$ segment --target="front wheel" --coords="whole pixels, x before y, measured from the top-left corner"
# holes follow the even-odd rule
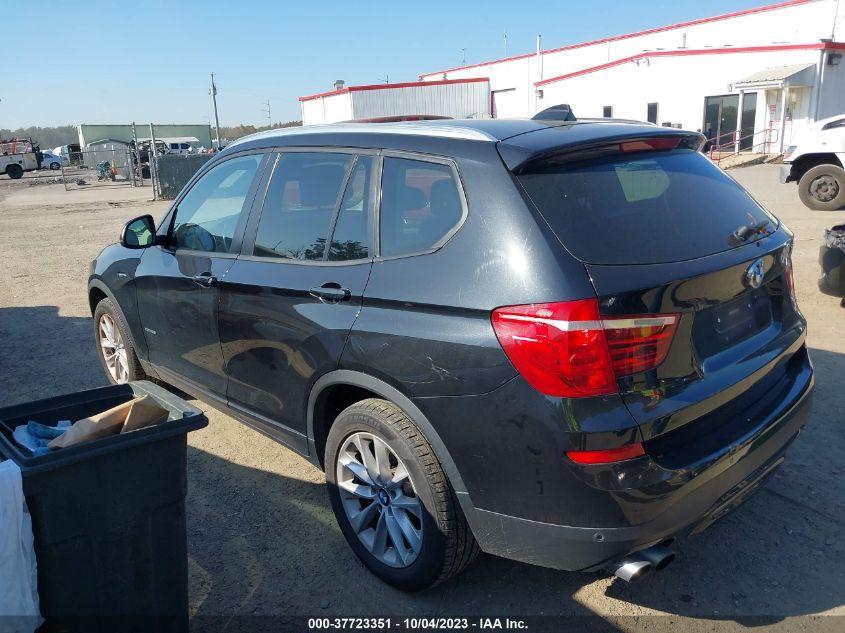
[[[326,476],[330,500],[341,529],[351,548],[369,570],[387,583],[407,591],[419,591],[444,581],[462,571],[475,557],[479,550],[446,475],[428,443],[414,424],[397,406],[387,401],[373,398],[356,403],[341,412],[329,432],[325,454]]]
[[[94,320],[95,336],[99,357],[103,368],[110,383],[115,384],[122,384],[132,381],[146,379],[145,374],[128,335],[128,327],[120,313],[110,299],[103,299],[98,303],[94,313]]]
[[[813,210],[830,211],[837,210],[845,206],[845,170],[835,164],[822,164],[807,170],[798,182],[800,200],[808,207]]]
[[[59,170],[61,166],[58,162],[51,162],[49,167],[50,167],[51,170]]]

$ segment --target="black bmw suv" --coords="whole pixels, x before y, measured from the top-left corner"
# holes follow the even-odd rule
[[[791,263],[792,234],[699,151],[702,135],[627,122],[486,120],[334,125],[258,134],[232,144],[196,174],[157,226],[149,215],[128,222],[118,244],[107,247],[93,263],[88,290],[102,364],[113,383],[150,377],[172,384],[303,454],[325,471],[331,503],[349,545],[374,574],[405,590],[423,589],[460,572],[479,551],[563,570],[609,570],[627,581],[672,561],[671,540],[704,529],[743,501],[774,472],[805,421],[814,377],[805,345],[805,320],[796,306]]]

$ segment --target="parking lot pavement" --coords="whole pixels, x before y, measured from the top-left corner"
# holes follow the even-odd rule
[[[841,618],[805,618],[811,614],[845,615],[845,595],[840,577],[845,566],[845,485],[845,391],[841,383],[845,374],[845,310],[836,299],[821,295],[816,288],[818,250],[824,228],[845,221],[845,213],[810,212],[799,203],[795,185],[779,185],[775,166],[762,165],[730,172],[794,231],[796,282],[800,304],[810,323],[808,340],[816,370],[817,385],[811,418],[776,477],[759,494],[704,534],[679,544],[676,563],[632,586],[601,576],[551,571],[482,555],[468,571],[453,581],[421,595],[406,595],[379,582],[364,569],[345,544],[328,505],[321,473],[286,449],[219,412],[208,409],[210,426],[189,436],[189,476],[188,517],[192,613],[199,615],[546,615],[600,616],[610,628],[625,630],[683,625],[690,630],[735,630],[763,624],[783,631],[840,629]],[[104,384],[93,341],[93,328],[84,291],[89,263],[103,245],[116,239],[124,221],[142,213],[162,214],[168,204],[149,202],[149,189],[109,189],[66,193],[59,184],[25,188],[0,188],[0,253],[4,265],[0,288],[0,403],[7,404]]]

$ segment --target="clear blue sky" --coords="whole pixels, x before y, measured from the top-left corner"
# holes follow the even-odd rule
[[[391,82],[416,80],[419,74],[459,65],[464,47],[468,64],[504,56],[503,32],[508,32],[508,54],[532,51],[539,32],[546,48],[768,4],[767,0],[646,0],[583,0],[530,2],[489,0],[475,3],[439,0],[382,2],[318,0],[283,2],[247,0],[206,1],[184,0],[134,2],[108,1],[60,2],[3,0],[0,4],[4,61],[0,66],[0,128],[84,123],[157,122],[207,122],[212,118],[208,87],[210,71],[216,72],[221,125],[264,124],[263,103],[270,99],[274,123],[300,118],[298,96],[331,89],[334,79],[345,79],[349,84],[376,83],[388,76]]]

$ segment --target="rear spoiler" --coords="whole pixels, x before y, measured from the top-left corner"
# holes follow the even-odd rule
[[[502,159],[509,170],[516,174],[531,171],[542,165],[592,159],[616,154],[677,149],[688,149],[699,151],[707,140],[701,133],[684,131],[673,128],[665,128],[619,123],[601,123],[593,125],[577,123],[546,128],[512,137],[498,143],[497,148]]]

